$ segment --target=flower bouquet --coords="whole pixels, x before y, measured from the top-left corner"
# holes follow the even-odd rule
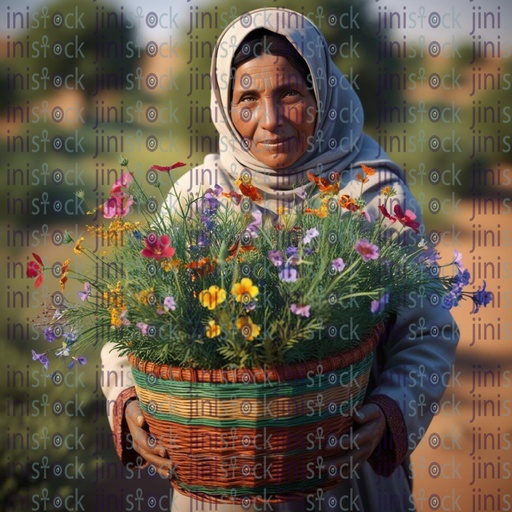
[[[351,427],[353,411],[364,397],[375,345],[386,324],[406,302],[408,294],[425,289],[432,303],[451,308],[465,295],[472,299],[476,309],[492,300],[485,287],[472,295],[462,290],[470,281],[458,255],[445,268],[438,265],[439,254],[422,240],[404,244],[404,235],[420,231],[415,215],[394,201],[395,191],[388,187],[381,191],[380,218],[370,218],[363,197],[363,186],[376,172],[362,165],[360,197],[339,196],[339,174],[331,173],[328,180],[309,173],[310,192],[298,191],[296,205],[287,212],[283,207],[275,216],[264,215],[259,192],[251,183],[250,173],[243,173],[229,191],[217,186],[186,197],[175,191],[172,170],[185,164],[152,167],[145,176],[163,203],[147,193],[130,171],[124,169],[110,191],[109,199],[96,210],[105,220],[87,228],[106,248],[101,255],[82,238],[65,237],[79,259],[89,258],[93,271],[81,269],[69,261],[51,268],[60,280],[61,292],[56,292],[42,322],[46,340],[63,339],[57,357],[71,357],[70,365],[86,363],[80,349],[112,342],[120,353],[129,355],[137,394],[150,429],[168,449],[174,466],[173,483],[184,493],[192,493],[214,501],[230,497],[242,504],[270,492],[274,501],[300,496],[306,491],[335,484],[339,478],[333,465],[321,474],[311,470],[318,457],[334,457],[340,455],[339,436]],[[26,272],[40,285],[45,265],[36,253]],[[80,281],[82,288],[74,299],[63,294],[69,277]],[[314,450],[305,440],[321,431],[328,443]],[[163,194],[159,176],[172,178],[169,198]],[[32,356],[48,367],[48,352]],[[126,220],[134,212],[140,220]],[[444,276],[444,268],[456,270]]]

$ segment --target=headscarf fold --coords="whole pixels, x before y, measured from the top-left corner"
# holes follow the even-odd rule
[[[275,212],[278,206],[294,204],[296,200],[296,191],[300,188],[308,189],[312,184],[308,182],[307,172],[310,171],[317,176],[327,178],[332,171],[339,172],[362,163],[373,166],[384,166],[401,175],[400,169],[389,160],[375,141],[363,133],[364,118],[362,105],[351,84],[330,58],[328,45],[322,33],[308,18],[292,10],[276,7],[266,7],[246,13],[228,25],[219,38],[213,52],[211,71],[212,84],[211,107],[212,117],[219,134],[221,168],[235,181],[245,169],[251,173],[253,185],[257,187],[264,197],[264,208]],[[246,148],[231,119],[229,102],[233,71],[232,62],[237,49],[248,33],[260,28],[285,36],[305,61],[310,71],[317,105],[317,118],[313,143],[297,162],[287,168],[271,169],[264,165]]]

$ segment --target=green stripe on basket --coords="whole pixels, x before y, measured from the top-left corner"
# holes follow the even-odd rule
[[[292,426],[303,425],[320,421],[333,416],[333,414],[327,410],[319,414],[314,408],[315,401],[312,405],[314,413],[310,415],[303,413],[296,416],[248,419],[232,418],[227,419],[205,418],[193,418],[181,416],[169,413],[159,413],[144,403],[140,401],[140,405],[144,412],[156,419],[178,423],[184,425],[190,425],[216,427],[228,428],[235,427],[242,427],[255,428],[269,426]],[[356,404],[363,400],[366,389],[361,389],[357,395],[351,395],[351,398],[336,408],[335,414],[340,414],[346,416],[348,411]],[[310,413],[312,409],[306,408],[306,412]]]
[[[350,370],[346,368],[321,375],[321,379],[316,375],[312,373],[311,378],[268,383],[218,383],[177,381],[160,379],[154,376],[132,368],[132,373],[136,384],[141,388],[155,392],[169,394],[178,397],[190,398],[191,394],[196,398],[231,399],[234,395],[238,398],[257,398],[269,395],[273,397],[287,397],[301,395],[306,393],[319,392],[337,386],[346,386],[370,368],[372,361],[372,354],[361,361],[352,365]]]
[[[198,493],[202,493],[214,496],[222,496],[236,498],[241,498],[245,496],[266,496],[266,499],[272,499],[270,495],[275,494],[281,495],[288,492],[299,491],[306,491],[309,489],[317,489],[327,482],[326,478],[322,479],[309,479],[305,481],[296,482],[285,484],[266,484],[260,487],[241,487],[231,488],[210,487],[198,485],[185,485],[180,481],[179,486],[188,491]]]

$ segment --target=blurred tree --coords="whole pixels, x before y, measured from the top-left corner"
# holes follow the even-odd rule
[[[7,57],[0,69],[0,110],[4,110],[9,102],[14,105],[24,100],[46,95],[64,88],[76,89],[90,97],[99,88],[106,89],[107,82],[113,90],[121,90],[125,82],[127,73],[134,72],[136,59],[145,53],[140,52],[135,42],[135,31],[120,10],[99,2],[81,2],[73,3],[63,0],[40,7],[39,12],[30,13],[38,22],[36,28],[28,28],[15,36],[10,35],[7,44]],[[13,10],[9,13],[11,25],[15,19],[20,26],[26,14],[22,8],[18,11]]]

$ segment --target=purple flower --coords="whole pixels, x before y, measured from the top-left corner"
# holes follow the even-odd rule
[[[255,220],[247,226],[246,230],[249,232],[252,238],[257,238],[259,229],[262,227],[262,212],[258,210],[252,212],[252,214]]]
[[[212,194],[217,197],[220,197],[223,191],[223,189],[220,185],[216,184],[213,189],[211,188],[210,188],[205,192]]]
[[[279,278],[284,282],[296,282],[298,277],[298,275],[297,270],[291,267],[287,266],[285,266],[281,272],[279,274]]]
[[[272,250],[268,252],[268,256],[270,260],[273,264],[274,266],[279,267],[283,265],[284,261],[284,256],[281,251],[277,250]]]
[[[432,265],[437,261],[441,259],[441,255],[440,254],[436,249],[432,247],[428,247],[428,248],[425,252],[423,260],[426,264],[431,265]]]
[[[76,332],[72,329],[70,331],[64,332],[63,336],[65,339],[68,345],[72,345],[77,339],[78,336]]]
[[[291,304],[290,308],[291,312],[295,314],[300,316],[309,317],[310,315],[310,305],[299,305],[295,303]]]
[[[142,322],[138,322],[136,325],[140,330],[143,335],[147,335],[148,333],[148,331],[149,325]]]
[[[43,334],[44,334],[45,339],[49,342],[53,342],[56,338],[56,336],[54,332],[53,327],[47,327],[49,328],[45,329]]]
[[[361,239],[355,244],[355,248],[356,252],[361,255],[362,259],[366,262],[373,259],[374,260],[379,257],[379,247],[373,244],[366,239]]]
[[[453,264],[455,264],[460,272],[462,272],[466,269],[465,268],[462,262],[462,255],[459,251],[455,249],[453,252],[454,254],[454,259]]]
[[[32,352],[32,359],[35,360],[39,361],[47,370],[49,366],[49,362],[48,358],[45,353],[39,354],[37,354],[33,349]]]
[[[91,286],[89,282],[85,282],[84,285],[84,291],[79,291],[78,294],[79,295],[81,300],[84,301],[85,301],[90,297],[91,293]]]
[[[383,312],[385,308],[386,304],[388,304],[389,300],[389,294],[385,293],[377,300],[373,300],[371,303],[371,313],[375,314]]]
[[[474,303],[474,310],[470,313],[475,314],[479,311],[481,306],[486,306],[489,304],[493,297],[491,292],[486,291],[486,281],[483,282],[483,287],[478,289],[471,297]]]
[[[302,187],[296,191],[296,194],[300,199],[305,200],[306,200],[307,196],[307,194],[304,188]]]
[[[176,304],[175,299],[171,296],[169,296],[164,299],[164,307],[168,309],[166,310],[173,310],[173,312],[176,308]]]
[[[454,283],[455,281],[457,287],[461,289],[463,287],[468,285],[470,281],[470,274],[468,270],[464,268],[463,272],[459,270],[458,274],[454,277]]]
[[[462,296],[460,293],[460,291],[455,288],[443,296],[442,303],[442,307],[449,310],[450,309],[457,306]]]
[[[319,233],[317,229],[316,228],[312,228],[308,230],[302,241],[303,244],[307,244],[311,242],[311,240],[319,235]]]
[[[83,356],[78,356],[80,357],[72,357],[72,361],[71,362],[67,367],[69,369],[71,369],[74,365],[76,363],[80,365],[84,365],[87,363],[87,359]]]
[[[345,264],[342,258],[336,258],[338,259],[334,259],[331,263],[331,265],[335,270],[337,272],[341,272],[345,268]]]
[[[289,246],[285,251],[285,252],[288,257],[296,255],[298,251],[298,248],[294,246]]]

